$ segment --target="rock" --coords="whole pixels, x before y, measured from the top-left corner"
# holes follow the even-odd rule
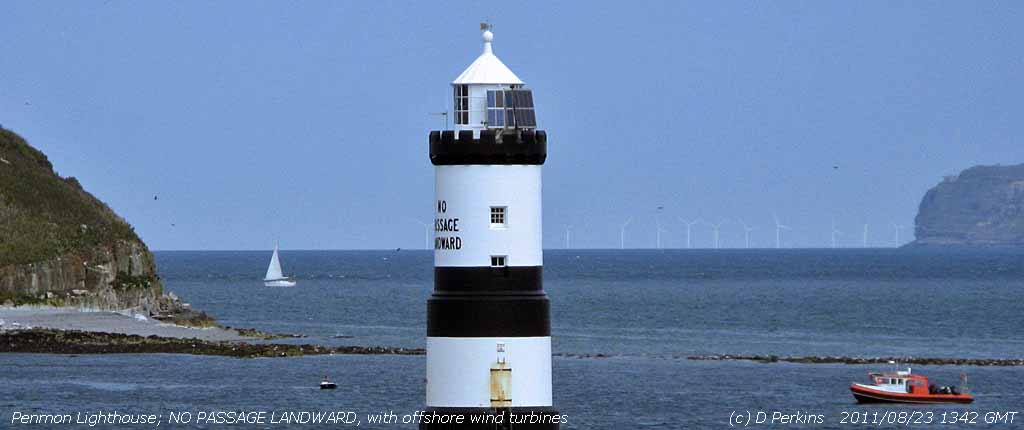
[[[27,329],[15,331],[0,331],[0,353],[22,352],[26,353],[89,354],[116,353],[180,353],[202,355],[217,355],[243,358],[266,357],[286,357],[316,354],[351,354],[366,355],[375,354],[398,355],[422,355],[426,352],[422,349],[351,346],[331,347],[316,345],[307,345],[230,342],[206,341],[195,339],[164,338],[155,336],[144,337],[133,335],[42,329]]]
[[[180,301],[175,295],[163,300],[163,287],[157,275],[154,257],[129,224],[109,207],[84,189],[74,177],[59,177],[46,156],[12,131],[0,129],[0,157],[12,161],[11,168],[0,169],[0,239],[0,300],[7,306],[43,304],[106,310],[131,310],[143,313],[160,313],[151,308],[163,306],[162,313],[173,313],[181,310]]]
[[[989,359],[955,358],[885,357],[877,357],[867,358],[863,357],[821,356],[809,356],[803,357],[797,356],[781,357],[773,355],[700,355],[685,357],[690,360],[703,361],[714,361],[733,360],[752,361],[764,363],[772,363],[783,362],[807,364],[888,364],[892,362],[896,362],[902,365],[959,365],[982,366],[1024,366],[1024,359]]]
[[[963,171],[958,175],[946,177],[943,181],[927,192],[921,201],[915,221],[915,245],[1024,245],[1024,164],[1009,166],[976,166]]]

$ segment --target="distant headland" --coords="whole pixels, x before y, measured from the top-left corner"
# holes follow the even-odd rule
[[[921,201],[915,221],[916,240],[909,246],[932,246],[937,245],[960,246],[1024,246],[1024,164],[1009,166],[977,166],[969,168],[957,175],[948,177],[927,192]]]
[[[107,206],[84,189],[74,177],[63,178],[56,173],[47,157],[11,130],[0,129],[0,239],[0,306],[40,306],[81,308],[97,310],[132,310],[147,317],[172,320],[190,325],[210,325],[213,321],[202,313],[193,311],[172,294],[164,294],[152,254],[130,225]]]
[[[156,269],[154,256],[128,223],[105,204],[85,190],[74,177],[60,177],[46,156],[12,131],[0,128],[0,352],[59,353],[178,353],[240,357],[283,357],[314,354],[381,354],[420,355],[422,350],[401,348],[264,343],[249,344],[249,341],[303,336],[266,333],[258,330],[222,326],[204,312],[194,310],[172,293],[165,293]]]

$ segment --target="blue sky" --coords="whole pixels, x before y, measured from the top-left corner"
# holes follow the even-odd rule
[[[540,126],[549,132],[549,157],[545,169],[545,247],[563,247],[566,225],[573,225],[573,247],[618,247],[619,225],[632,216],[627,247],[654,247],[656,207],[663,206],[664,246],[685,247],[685,229],[675,218],[740,219],[754,226],[752,245],[774,246],[773,211],[793,230],[784,232],[786,246],[828,246],[831,218],[844,233],[840,245],[859,245],[862,225],[868,222],[872,245],[892,245],[894,222],[910,226],[922,194],[944,176],[975,164],[1024,163],[1022,107],[1024,91],[1024,2],[589,2],[586,8],[570,2],[487,3],[385,2],[6,2],[0,32],[0,122],[46,152],[62,175],[70,175],[128,219],[153,249],[267,249],[279,237],[284,248],[317,249],[422,248],[422,227],[411,219],[431,220],[433,172],[427,156],[427,133],[442,121],[427,114],[445,109],[450,83],[481,51],[478,23],[487,18],[495,25],[494,52],[535,91]],[[723,247],[743,246],[742,228],[734,221],[721,229]],[[694,246],[712,246],[709,227],[694,227]]]

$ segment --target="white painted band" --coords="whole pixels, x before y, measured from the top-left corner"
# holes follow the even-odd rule
[[[539,266],[543,265],[542,246],[542,165],[443,165],[435,167],[435,267],[479,267],[491,265],[491,256],[506,256],[506,266]],[[504,227],[491,225],[491,207],[504,207],[506,218]],[[459,231],[446,231],[456,226]]]
[[[490,368],[497,359],[496,344],[502,341],[505,345],[505,360],[512,370],[511,387],[512,406],[552,406],[551,346],[550,337],[492,338],[474,338],[428,337],[426,346],[427,354],[427,374],[426,405],[432,407],[490,407]]]

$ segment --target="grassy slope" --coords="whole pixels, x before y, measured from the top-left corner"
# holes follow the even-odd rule
[[[72,177],[62,178],[56,174],[45,155],[31,146],[17,134],[5,129],[0,129],[0,157],[7,162],[0,160],[0,267],[50,259],[64,254],[87,249],[100,245],[112,244],[118,240],[139,240],[132,227],[119,217],[106,205],[81,188],[77,180]]]

